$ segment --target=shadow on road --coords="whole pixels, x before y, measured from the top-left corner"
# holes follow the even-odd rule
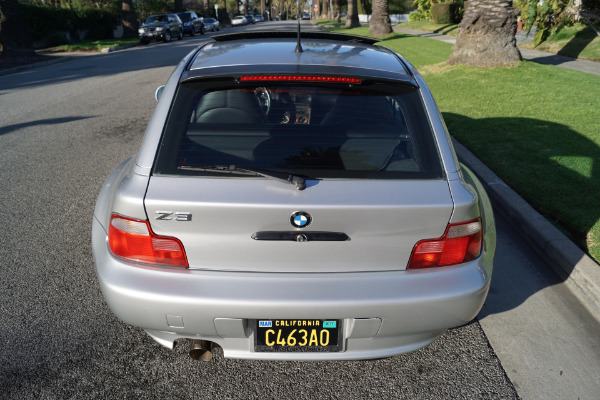
[[[209,39],[208,34],[185,39],[180,41],[168,43],[153,43],[147,46],[141,46],[126,50],[105,54],[96,54],[88,56],[81,56],[67,62],[45,67],[36,68],[0,77],[0,86],[4,92],[14,89],[30,88],[76,81],[85,78],[110,76],[135,71],[143,74],[144,70],[165,67],[175,67],[184,56],[195,48]]]
[[[0,135],[6,134],[25,128],[42,125],[52,125],[61,124],[84,119],[93,118],[88,116],[82,116],[80,117],[72,117],[54,118],[37,120],[33,121],[0,127]]]

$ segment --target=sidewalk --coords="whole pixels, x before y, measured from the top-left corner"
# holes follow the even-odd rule
[[[600,75],[600,63],[586,60],[580,60],[569,57],[551,54],[535,50],[525,49],[519,49],[523,59],[539,63],[552,65],[564,68],[593,74]],[[456,36],[446,35],[420,31],[408,28],[394,27],[394,31],[415,36],[419,36],[433,39],[452,44],[456,43]],[[517,37],[517,45],[528,39],[523,30]]]
[[[542,259],[550,266],[564,282],[566,286],[581,302],[596,320],[600,321],[600,266],[532,207],[464,146],[455,140],[455,149],[460,160],[477,174],[484,185],[494,204],[495,211],[502,214],[522,235],[527,242]],[[593,74],[600,75],[600,63],[572,58],[528,49],[519,49],[524,59],[536,62]],[[456,36],[451,36],[419,31],[411,29],[394,27],[395,32],[430,38],[452,44],[456,43]],[[519,44],[528,38],[522,33],[517,39]]]

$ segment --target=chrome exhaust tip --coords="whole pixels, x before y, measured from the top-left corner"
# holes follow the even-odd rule
[[[213,350],[213,343],[209,341],[194,339],[190,340],[190,346],[189,355],[192,359],[200,361],[210,361],[213,357],[212,348]]]

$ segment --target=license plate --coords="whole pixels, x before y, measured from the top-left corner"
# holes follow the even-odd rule
[[[341,320],[318,319],[312,320],[291,320],[267,319],[267,320],[256,320],[256,334],[255,351],[264,352],[290,352],[294,351],[305,352],[337,352],[341,351]]]

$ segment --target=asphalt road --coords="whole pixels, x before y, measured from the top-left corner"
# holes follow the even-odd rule
[[[113,167],[136,150],[155,104],[154,89],[165,82],[178,61],[207,37],[186,38],[182,41],[151,45],[103,55],[84,56],[65,62],[0,77],[0,393],[2,398],[16,399],[97,398],[381,398],[430,399],[518,399],[517,392],[478,321],[449,331],[431,346],[413,353],[382,360],[362,362],[268,362],[223,359],[219,351],[211,363],[199,363],[189,359],[185,343],[172,351],[158,345],[139,329],[125,325],[113,316],[102,298],[96,278],[90,244],[91,219],[97,192]],[[499,248],[511,252],[511,257],[499,256],[495,268],[529,267],[531,255],[511,238],[515,235],[500,219]],[[501,342],[502,330],[494,327],[493,315],[502,315],[526,301],[526,296],[507,304],[500,300],[505,289],[494,284],[492,303],[481,314],[503,352],[511,353]],[[515,379],[524,376],[511,372]]]

